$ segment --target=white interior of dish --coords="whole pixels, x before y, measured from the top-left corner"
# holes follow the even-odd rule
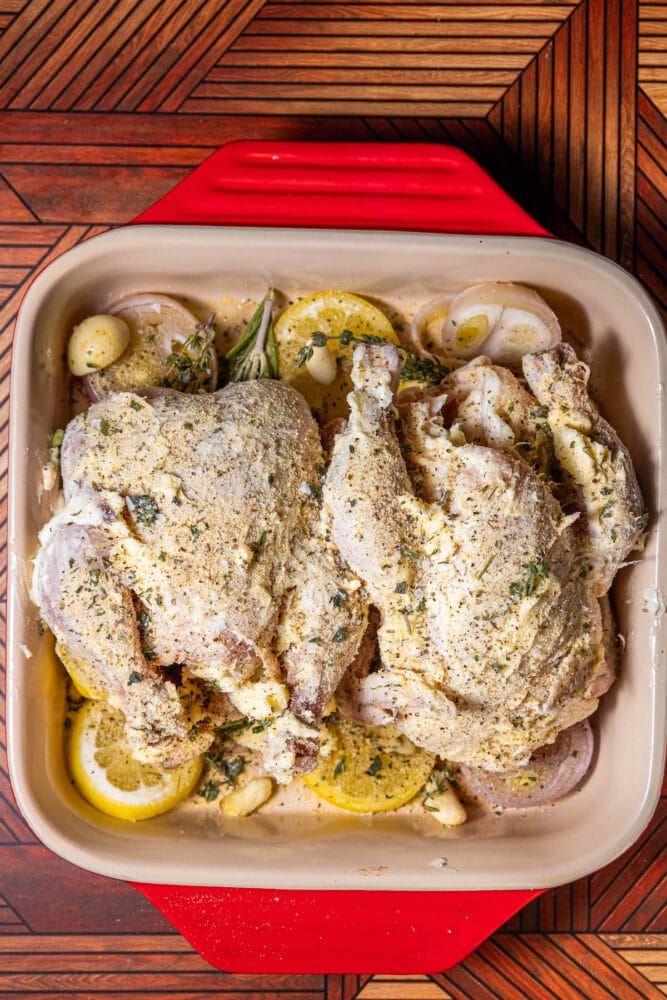
[[[658,314],[638,284],[614,264],[579,248],[542,239],[349,232],[137,226],[102,235],[64,254],[36,279],[23,302],[16,329],[11,405],[8,675],[9,752],[12,781],[22,813],[47,846],[76,864],[113,877],[176,884],[292,888],[347,888],[423,890],[528,888],[562,883],[601,867],[632,843],[649,820],[658,797],[665,741],[665,569],[660,560],[662,539],[665,342]],[[62,754],[63,683],[27,592],[37,532],[51,512],[39,488],[50,432],[67,419],[65,374],[62,359],[66,338],[74,323],[132,291],[156,291],[214,303],[221,295],[260,298],[269,283],[290,295],[340,287],[408,311],[438,293],[490,279],[517,281],[537,288],[556,311],[569,338],[593,368],[592,391],[632,453],[651,518],[648,546],[636,563],[620,572],[614,590],[618,619],[627,644],[621,675],[596,717],[597,749],[592,770],[580,789],[551,807],[479,817],[452,831],[401,813],[372,819],[331,811],[313,813],[312,800],[286,794],[281,806],[242,820],[212,822],[205,811],[181,810],[135,825],[105,818],[83,802],[67,777]]]

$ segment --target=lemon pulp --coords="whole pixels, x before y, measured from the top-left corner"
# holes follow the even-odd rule
[[[303,777],[306,785],[320,797],[342,809],[354,812],[377,812],[393,810],[408,802],[423,787],[434,766],[435,755],[416,747],[392,725],[377,727],[364,727],[337,717],[326,721],[322,740],[327,756],[320,756],[314,770]]]
[[[198,758],[169,771],[134,759],[125,737],[123,712],[102,701],[86,701],[77,712],[71,730],[68,748],[68,761],[71,775],[78,790],[89,803],[107,815],[130,821],[145,819],[168,811],[188,796],[199,780],[202,770],[202,761]]]
[[[388,342],[398,344],[399,340],[389,320],[379,309],[360,297],[344,291],[324,291],[299,300],[285,311],[277,321],[275,327],[280,375],[303,395],[324,423],[331,418],[348,416],[346,396],[353,389],[350,374],[354,344],[343,347],[338,340],[329,341],[327,346],[337,362],[337,373],[333,383],[326,385],[320,384],[310,374],[305,366],[297,367],[297,360],[300,350],[310,343],[315,332],[337,337],[347,330],[358,338],[368,335],[379,337]]]
[[[57,643],[55,649],[56,655],[64,667],[76,689],[83,698],[91,700],[103,700],[107,699],[107,693],[100,683],[94,670],[87,664],[71,656],[61,644]]]

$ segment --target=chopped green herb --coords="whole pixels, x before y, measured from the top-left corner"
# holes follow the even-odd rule
[[[332,637],[332,641],[336,643],[341,643],[345,641],[348,637],[349,633],[348,629],[344,627],[339,627],[334,633]]]
[[[503,670],[505,669],[505,665],[500,663],[492,663],[491,668],[494,672],[499,673]]]
[[[220,789],[220,783],[212,780],[208,780],[199,791],[198,795],[209,802],[214,801],[218,796]]]
[[[132,409],[138,412],[139,411],[143,409],[143,406],[136,400],[134,399],[130,401],[130,405]]]
[[[164,551],[160,551],[158,558],[159,561],[164,562],[166,558],[166,554]]]
[[[56,449],[61,447],[64,437],[65,433],[64,429],[58,428],[53,432],[50,443],[51,447]]]
[[[192,430],[194,425],[190,422],[184,422],[183,426],[184,428],[185,429]]]
[[[126,498],[129,503],[131,512],[136,522],[148,526],[153,525],[157,517],[159,510],[157,503],[150,495],[142,494],[138,495],[130,495]]]
[[[481,570],[477,575],[477,579],[481,579],[495,559],[495,555],[492,555],[486,562]]]
[[[146,660],[150,662],[156,659],[157,653],[153,647],[143,648],[143,654]]]
[[[194,742],[198,734],[198,728],[196,724],[193,724],[190,729],[188,735],[190,742]]]
[[[318,636],[314,636],[308,640],[308,643],[312,644],[321,645],[322,641],[320,637]]]
[[[344,755],[337,763],[333,773],[333,777],[337,778],[345,772],[346,768],[346,758]]]
[[[374,777],[378,777],[382,767],[382,761],[380,755],[376,755],[371,762],[368,768],[365,773],[370,776]]]
[[[105,436],[109,435],[110,430],[108,422],[102,417],[99,424],[101,433]]]
[[[129,676],[128,681],[128,686],[132,685],[142,680],[143,675],[137,671],[132,671]]]
[[[400,554],[407,558],[414,559],[419,559],[419,554],[407,549],[404,545],[400,545],[398,546]]]
[[[339,608],[347,599],[348,595],[346,591],[339,588],[334,595],[330,600],[330,602],[335,608]]]
[[[407,590],[407,583],[403,581],[397,584],[394,592],[400,594],[406,594]]]
[[[614,500],[608,500],[604,505],[600,512],[600,519],[612,517],[612,509],[614,505]]]

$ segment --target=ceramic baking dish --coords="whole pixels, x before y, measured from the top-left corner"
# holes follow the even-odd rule
[[[479,237],[384,232],[137,226],[101,235],[67,252],[37,277],[23,303],[16,327],[11,402],[9,546],[8,691],[9,754],[12,782],[20,808],[36,834],[50,849],[86,869],[124,879],[187,885],[322,889],[460,890],[513,889],[561,884],[601,867],[632,844],[648,821],[658,798],[665,744],[664,531],[661,521],[665,475],[663,467],[665,336],[654,306],[639,285],[617,266],[581,248],[537,238]],[[278,814],[256,815],[225,829],[182,810],[134,826],[102,817],[79,797],[67,777],[62,754],[63,684],[48,637],[40,636],[38,616],[27,594],[37,531],[50,512],[38,486],[50,433],[67,419],[62,351],[71,326],[86,314],[100,311],[121,294],[141,290],[164,292],[215,305],[220,296],[259,296],[269,283],[289,293],[337,286],[402,308],[441,292],[486,279],[513,280],[537,287],[553,307],[578,350],[593,366],[593,392],[632,453],[652,521],[646,552],[617,576],[615,599],[620,627],[628,642],[621,675],[596,716],[597,750],[592,771],[580,790],[547,808],[477,818],[454,831],[417,824],[399,814],[373,819],[343,815],[318,819],[297,799]]]

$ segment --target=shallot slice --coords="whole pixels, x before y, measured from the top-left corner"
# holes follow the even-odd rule
[[[417,311],[408,330],[406,339],[408,345],[421,356],[428,356],[440,350],[442,343],[442,322],[448,314],[452,302],[456,297],[454,293],[442,293],[426,303]]]
[[[552,348],[561,341],[561,329],[558,319],[553,311],[537,292],[523,286],[507,282],[484,282],[465,289],[453,301],[443,327],[442,353],[465,358],[474,356],[482,352],[500,364],[518,364],[524,354]]]
[[[561,732],[554,743],[536,750],[525,767],[506,772],[491,772],[480,768],[463,766],[460,771],[473,791],[491,803],[506,808],[526,808],[550,803],[562,797],[579,783],[588,771],[593,756],[594,740],[589,720],[584,720]]]

